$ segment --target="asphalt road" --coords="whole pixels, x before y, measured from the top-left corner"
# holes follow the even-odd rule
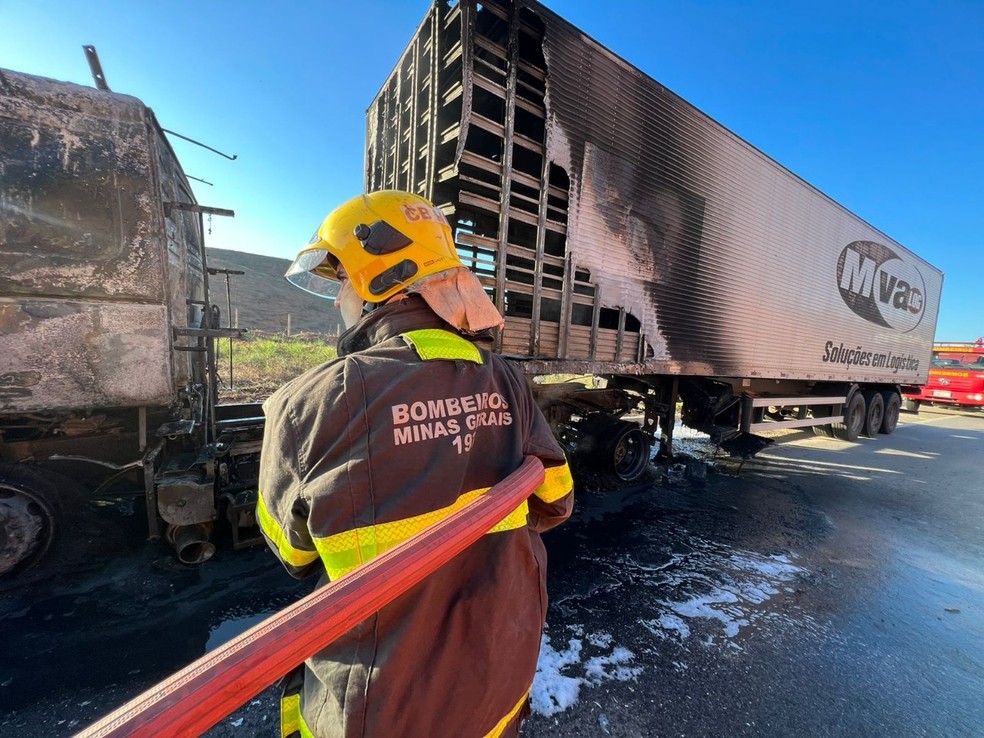
[[[984,416],[925,411],[917,417],[905,416],[895,435],[853,444],[793,432],[740,468],[730,460],[690,466],[707,477],[687,478],[683,463],[658,472],[649,483],[626,491],[580,489],[574,518],[549,536],[551,609],[534,697],[535,714],[523,728],[526,738],[562,736],[976,736],[984,734],[984,522]],[[223,552],[202,568],[181,567],[157,549],[105,526],[137,511],[106,509],[72,571],[0,589],[0,735],[67,737],[168,674],[302,595],[310,585],[293,583],[265,551]],[[210,731],[209,736],[277,735],[275,695],[270,689]],[[696,440],[690,453],[708,451]]]
[[[552,715],[535,715],[524,734],[532,737],[725,735],[732,736],[984,736],[984,415],[962,416],[925,411],[917,417],[907,416],[894,435],[852,444],[798,433],[763,452],[736,475],[710,473],[703,485],[669,479],[608,515],[558,531],[552,545],[550,645],[562,657],[580,649],[559,672],[580,682],[577,703]]]

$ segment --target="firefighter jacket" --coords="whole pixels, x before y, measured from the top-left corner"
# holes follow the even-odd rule
[[[515,735],[528,703],[547,608],[545,551],[539,533],[566,520],[572,509],[572,481],[563,451],[551,434],[523,375],[499,356],[476,346],[449,328],[417,296],[377,308],[339,339],[339,358],[311,370],[281,388],[265,402],[266,423],[261,459],[258,519],[269,544],[295,577],[318,572],[332,581],[452,513],[515,470],[527,454],[539,457],[546,468],[545,480],[529,499],[459,556],[308,661],[298,697],[302,716],[286,728],[301,735],[389,737]]]

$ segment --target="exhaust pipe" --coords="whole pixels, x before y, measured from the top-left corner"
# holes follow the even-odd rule
[[[200,564],[210,559],[215,554],[215,546],[209,540],[212,526],[209,522],[194,525],[178,526],[172,525],[167,528],[167,539],[174,547],[179,561],[185,564]]]

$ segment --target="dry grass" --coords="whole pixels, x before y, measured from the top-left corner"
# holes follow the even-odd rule
[[[241,402],[262,400],[283,384],[309,369],[336,357],[336,347],[326,342],[323,336],[293,336],[289,338],[275,334],[262,335],[250,334],[248,338],[232,341],[232,385],[229,380],[229,341],[224,340],[217,342],[217,364],[220,380],[219,396],[220,402]]]

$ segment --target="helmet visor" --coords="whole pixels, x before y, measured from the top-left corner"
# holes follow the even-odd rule
[[[284,275],[287,281],[303,290],[320,297],[334,300],[340,289],[337,272],[333,264],[334,260],[325,248],[312,248],[301,252]]]

